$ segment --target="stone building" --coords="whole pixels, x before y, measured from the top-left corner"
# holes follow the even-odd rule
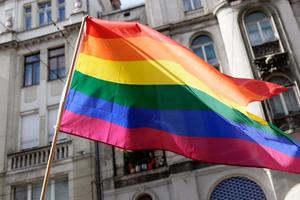
[[[300,110],[299,88],[300,78],[300,0],[146,0],[144,4],[139,4],[123,9],[119,1],[111,0],[0,0],[0,138],[0,200],[28,200],[39,199],[41,184],[52,137],[60,96],[65,83],[82,17],[87,14],[107,20],[136,21],[148,25],[179,42],[192,50],[223,73],[238,77],[254,78],[274,82],[289,87],[289,91],[263,103],[252,103],[248,109],[274,123],[293,137],[299,140]],[[185,200],[228,199],[232,197],[239,199],[294,200],[300,199],[300,175],[264,169],[218,165],[196,162],[170,152],[163,151],[127,152],[101,144],[100,152],[103,195],[105,200]],[[95,143],[90,141],[64,134],[60,134],[48,189],[47,197],[52,200],[67,199],[97,199],[97,160],[95,156]]]

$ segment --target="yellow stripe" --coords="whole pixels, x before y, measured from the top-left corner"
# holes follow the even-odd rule
[[[163,60],[123,61],[116,61],[106,60],[80,53],[77,59],[76,66],[76,70],[84,74],[101,80],[123,84],[142,85],[187,85],[197,89],[209,95],[230,107],[235,108],[249,117],[263,124],[264,120],[247,112],[245,107],[238,104],[217,94],[195,77],[183,69],[181,65],[175,62]]]

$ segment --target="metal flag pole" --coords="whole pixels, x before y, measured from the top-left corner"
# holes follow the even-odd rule
[[[76,56],[78,52],[78,48],[82,38],[82,35],[85,23],[87,16],[86,16],[84,17],[83,17],[78,37],[76,43],[75,49],[72,60],[67,79],[66,84],[63,91],[59,107],[56,125],[51,147],[49,156],[45,173],[41,193],[40,200],[45,200],[46,190],[48,183],[51,165],[54,157],[56,147],[57,139],[60,127],[62,116],[62,112],[64,108],[66,97],[67,94],[70,86],[75,64],[76,58]]]

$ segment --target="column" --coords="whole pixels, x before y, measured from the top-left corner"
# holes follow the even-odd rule
[[[214,12],[218,20],[220,29],[224,44],[228,62],[228,68],[230,69],[224,70],[229,72],[231,76],[235,77],[244,78],[253,78],[253,74],[251,69],[251,65],[248,57],[246,49],[245,44],[242,37],[238,21],[239,9],[232,7],[228,5],[224,4],[224,5]],[[248,107],[248,111],[259,116],[263,117],[264,115],[261,104],[257,102],[251,103]]]

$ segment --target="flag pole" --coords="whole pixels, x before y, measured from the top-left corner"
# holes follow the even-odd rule
[[[66,97],[67,94],[70,86],[75,64],[76,58],[77,52],[78,54],[79,45],[81,41],[84,27],[87,16],[84,16],[82,20],[81,26],[79,32],[78,38],[77,39],[75,48],[71,64],[66,82],[66,84],[63,91],[59,107],[56,125],[51,147],[49,156],[45,173],[41,192],[40,200],[45,200],[46,190],[48,183],[51,165],[54,157],[56,146],[59,131],[62,117],[62,112],[64,108]]]

